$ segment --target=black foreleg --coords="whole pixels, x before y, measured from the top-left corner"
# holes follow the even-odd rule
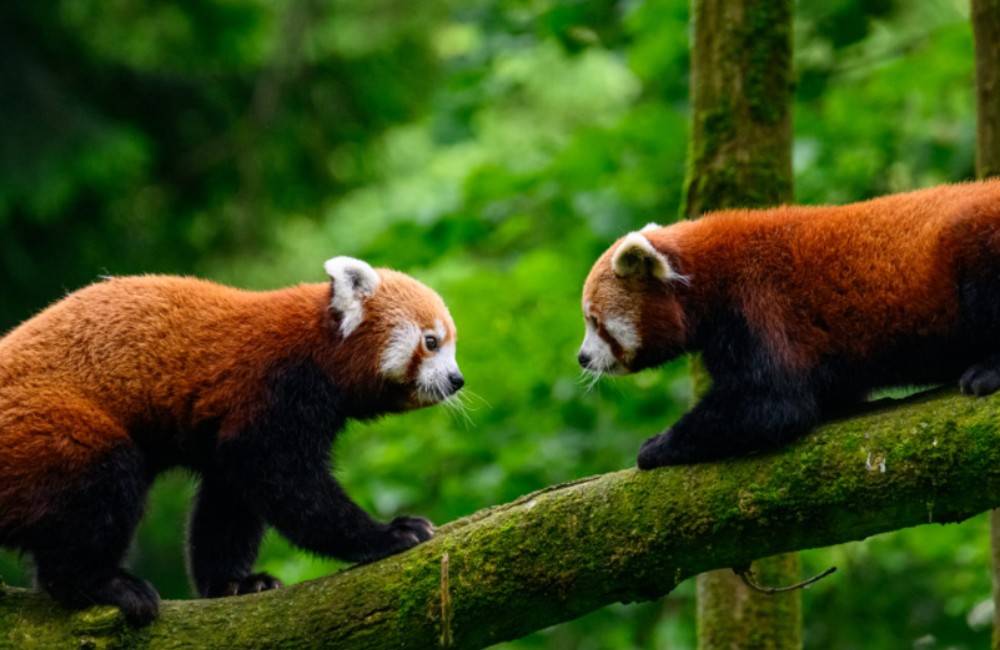
[[[802,435],[819,421],[819,412],[816,398],[805,391],[778,392],[772,388],[760,389],[745,386],[732,390],[714,388],[688,413],[669,430],[646,441],[639,452],[638,465],[641,469],[650,469],[658,466],[703,462],[778,447]]]
[[[216,477],[205,477],[202,482],[190,522],[188,560],[190,574],[199,595],[206,597],[230,596],[263,591],[281,586],[280,581],[266,573],[251,573],[265,528],[264,520]]]

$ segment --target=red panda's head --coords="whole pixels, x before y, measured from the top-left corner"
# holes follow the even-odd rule
[[[659,365],[683,352],[688,344],[687,327],[677,292],[688,280],[676,270],[666,253],[657,248],[652,241],[653,234],[661,228],[655,224],[650,224],[641,230],[629,234],[618,241],[601,256],[592,268],[584,286],[582,304],[586,330],[578,359],[584,369],[595,374],[624,374]]]
[[[456,328],[446,305],[437,293],[408,275],[388,269],[374,269],[363,261],[348,257],[336,257],[325,262],[325,268],[332,281],[330,310],[335,319],[332,325],[343,344],[339,346],[349,374],[346,380],[358,386],[371,385],[390,386],[401,403],[386,405],[386,410],[417,408],[443,401],[459,391],[465,382],[456,360]]]

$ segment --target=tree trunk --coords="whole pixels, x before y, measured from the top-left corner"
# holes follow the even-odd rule
[[[686,187],[685,217],[693,218],[706,211],[732,207],[761,207],[792,201],[791,138],[792,67],[792,0],[693,0],[694,38],[691,63],[692,131]],[[794,649],[801,648],[801,599],[798,592],[768,596],[751,591],[729,570],[706,573],[698,578],[698,637],[701,650]],[[799,562],[795,554],[764,559],[752,564],[753,572],[764,585],[794,584],[799,578]],[[705,383],[704,370],[695,363],[696,383]]]
[[[978,399],[941,391],[896,404],[889,401],[869,406],[864,415],[828,424],[779,452],[723,462],[642,472],[630,469],[551,488],[444,526],[434,539],[408,552],[318,580],[262,594],[223,599],[164,603],[161,619],[141,631],[126,627],[117,609],[105,607],[69,615],[45,597],[15,589],[0,589],[0,646],[23,650],[58,648],[229,648],[331,648],[370,650],[478,649],[578,617],[607,604],[659,598],[687,578],[707,570],[741,565],[757,557],[846,542],[916,524],[954,522],[1000,505],[1000,397]]]
[[[978,120],[977,129],[977,175],[981,178],[1000,175],[1000,0],[973,0],[971,12],[975,41],[977,105]]]
[[[977,150],[976,155],[977,177],[984,178],[1000,174],[1000,0],[972,0],[971,15],[975,41],[977,108]],[[1000,650],[1000,510],[991,512],[991,536],[994,614],[992,646],[994,650]]]
[[[692,130],[686,186],[685,216],[692,218],[706,211],[732,207],[763,207],[790,201],[792,197],[791,146],[792,55],[792,0],[694,0],[692,17],[694,30],[691,67]]]
[[[801,599],[798,591],[766,595],[751,590],[730,570],[725,569],[701,574],[697,579],[698,648],[737,650],[764,648],[770,649],[801,648]],[[757,583],[768,586],[792,584],[799,581],[800,568],[798,553],[788,553],[757,561],[751,565]]]

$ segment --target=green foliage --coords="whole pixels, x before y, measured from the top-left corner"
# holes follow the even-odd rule
[[[670,222],[678,215],[687,147],[687,0],[596,1],[527,0],[403,3],[393,0],[297,0],[281,3],[210,0],[164,4],[143,0],[32,2],[16,0],[1,7],[0,114],[0,327],[13,325],[63,293],[104,273],[186,272],[254,288],[322,279],[322,260],[343,252],[409,271],[438,288],[451,307],[460,331],[459,356],[471,392],[469,418],[438,408],[351,427],[336,448],[337,473],[360,503],[381,517],[413,511],[443,522],[549,484],[632,465],[638,444],[682,414],[691,392],[684,361],[655,372],[586,387],[573,360],[581,331],[579,288],[592,261],[616,236],[650,221]],[[796,8],[795,182],[799,201],[840,202],[973,176],[974,126],[972,43],[964,5],[946,0],[915,3],[803,0]],[[804,596],[807,648],[854,648],[983,647],[989,634],[973,613],[989,595],[986,525],[979,519],[960,527],[919,529],[804,555],[806,573],[836,563],[842,570]],[[693,647],[693,592],[687,584],[661,603],[614,607],[506,646],[520,649]],[[135,553],[135,566],[169,597],[187,597],[180,532],[193,481],[178,472],[157,484]],[[302,554],[270,534],[260,564],[290,582],[323,575],[338,565]],[[3,556],[0,573],[8,582],[24,582],[14,557]]]

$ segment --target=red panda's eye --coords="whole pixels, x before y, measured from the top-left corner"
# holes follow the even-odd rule
[[[426,335],[424,340],[426,348],[430,351],[434,351],[438,349],[439,345],[439,342],[437,337],[433,335]]]

